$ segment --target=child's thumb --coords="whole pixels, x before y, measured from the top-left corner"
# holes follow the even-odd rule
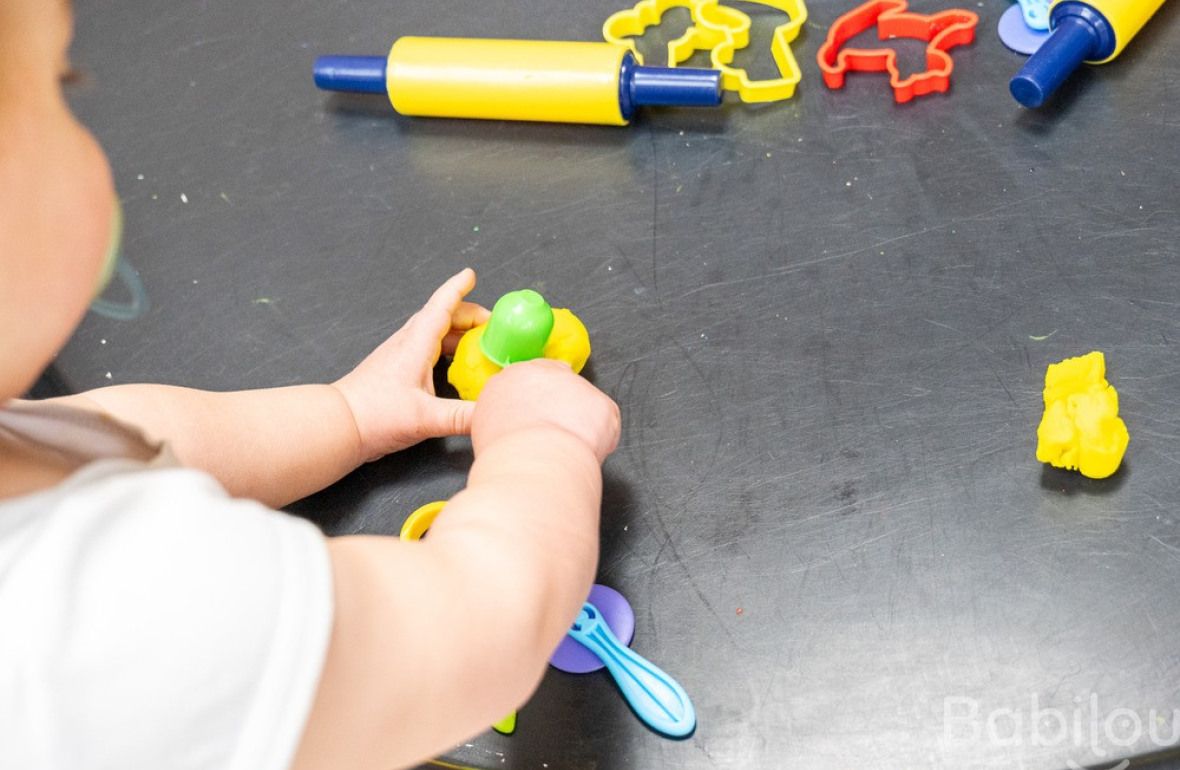
[[[475,403],[456,399],[433,398],[431,402],[431,407],[425,421],[427,428],[432,436],[441,437],[455,435],[465,435],[470,434]]]

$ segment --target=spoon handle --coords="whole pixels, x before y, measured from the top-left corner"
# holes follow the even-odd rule
[[[612,675],[628,703],[643,722],[654,730],[672,737],[685,737],[694,730],[696,723],[695,710],[687,694],[680,684],[658,667],[621,643],[605,623],[598,620],[598,613],[595,607],[590,615],[594,620],[588,623],[576,624],[568,633],[599,657]]]

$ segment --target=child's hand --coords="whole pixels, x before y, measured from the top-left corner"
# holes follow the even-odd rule
[[[621,422],[619,407],[608,396],[577,374],[564,362],[540,359],[508,366],[489,380],[482,391],[476,406],[472,429],[473,446],[478,455],[481,447],[511,433],[541,426],[557,427],[582,440],[601,463],[616,447],[619,439]]]
[[[449,279],[405,325],[364,359],[354,370],[335,383],[350,408],[358,430],[364,460],[369,461],[413,445],[427,438],[470,433],[474,405],[470,402],[436,397],[433,384],[433,368],[442,353],[452,355],[462,333],[488,320],[489,311],[479,305],[462,300],[475,286],[475,272],[468,268]]]

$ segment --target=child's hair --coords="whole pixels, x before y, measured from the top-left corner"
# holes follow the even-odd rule
[[[70,65],[60,76],[60,81],[63,86],[73,86],[86,83],[88,79],[86,74],[82,71]]]

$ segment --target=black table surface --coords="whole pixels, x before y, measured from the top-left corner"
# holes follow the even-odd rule
[[[1046,109],[1021,110],[1006,89],[1021,61],[995,38],[1001,0],[969,4],[981,17],[976,43],[956,51],[951,92],[895,106],[883,75],[853,75],[842,92],[824,88],[813,57],[830,24],[848,5],[816,1],[796,52],[806,74],[795,99],[774,105],[647,111],[626,128],[400,118],[379,98],[321,94],[310,83],[312,58],[323,53],[382,53],[401,34],[595,40],[613,4],[449,0],[282,2],[105,0],[77,4],[75,108],[108,149],[126,211],[126,254],[143,278],[153,309],[134,323],[89,316],[53,368],[61,386],[74,391],[118,382],[161,381],[222,390],[325,380],[340,374],[398,326],[448,274],[470,264],[481,276],[475,299],[489,305],[504,291],[530,286],[584,318],[595,346],[588,375],[623,407],[623,444],[607,463],[599,580],[624,592],[638,616],[634,648],[673,674],[694,698],[700,726],[687,741],[653,735],[630,712],[605,673],[580,677],[549,671],[511,737],[484,733],[445,755],[448,762],[490,767],[1108,768],[1125,758],[1159,757],[1180,743],[1180,525],[1180,292],[1177,150],[1180,145],[1180,7],[1166,6],[1115,64],[1081,70]],[[1093,350],[1103,350],[1132,438],[1122,470],[1101,483],[1039,465],[1033,454],[1046,364]],[[472,457],[467,440],[433,441],[368,467],[292,509],[332,533],[395,533],[411,509],[460,490]],[[767,44],[779,13],[742,5],[756,17],[752,49],[737,59],[761,77],[773,72]],[[686,26],[680,9],[643,43],[649,53]],[[903,68],[920,68],[921,45],[900,41]]]

